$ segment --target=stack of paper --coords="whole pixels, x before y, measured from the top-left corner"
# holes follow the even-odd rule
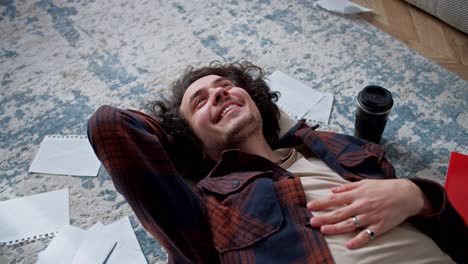
[[[141,250],[128,218],[127,217],[106,226],[99,222],[86,231],[69,225],[64,226],[59,233],[45,250],[39,253],[39,259],[37,264],[53,264],[64,263],[79,264],[84,263],[95,264],[105,264],[133,263],[137,264],[142,263],[147,264],[146,260]]]
[[[38,255],[38,264],[57,264],[61,263],[80,264],[92,264],[147,263],[139,245],[130,223],[127,217],[106,226],[98,222],[86,231],[76,227],[69,225],[69,211],[68,188],[58,191],[40,194],[11,200],[0,203],[0,244],[10,245],[56,235],[47,248]],[[48,135],[44,139],[29,169],[30,173],[43,173],[63,175],[86,176],[96,176],[100,167],[100,163],[86,137],[81,135]]]
[[[327,126],[330,117],[333,101],[333,94],[320,92],[316,91],[297,80],[279,71],[276,71],[268,77],[267,81],[270,87],[274,91],[279,91],[281,95],[278,101],[278,104],[281,109],[292,118],[296,120],[303,119],[312,124],[316,123],[320,123]]]

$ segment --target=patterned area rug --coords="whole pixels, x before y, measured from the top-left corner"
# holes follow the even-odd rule
[[[98,106],[105,104],[126,108],[139,109],[144,102],[156,98],[156,94],[165,89],[187,65],[204,65],[215,59],[231,62],[249,60],[265,68],[268,73],[278,69],[320,91],[334,93],[335,100],[329,126],[322,129],[352,134],[357,93],[367,84],[377,84],[387,88],[393,93],[395,103],[384,135],[383,144],[400,177],[425,177],[443,184],[450,151],[467,153],[468,129],[468,82],[448,72],[357,17],[336,15],[317,8],[312,0],[275,1],[271,0],[251,1],[182,1],[160,1],[26,0],[21,1],[7,0],[0,2],[0,73],[1,83],[0,114],[0,200],[4,200],[69,187],[71,224],[85,229],[98,221],[108,224],[128,215],[148,263],[167,263],[167,256],[159,243],[146,233],[122,197],[116,192],[108,175],[103,168],[96,178],[72,177],[28,174],[27,170],[44,136],[48,134],[86,134],[86,120]],[[17,246],[0,248],[0,263],[35,263],[38,252],[46,248],[50,241],[44,240]]]

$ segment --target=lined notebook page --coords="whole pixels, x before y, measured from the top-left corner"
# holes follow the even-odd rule
[[[309,110],[313,106],[324,97],[324,94],[316,91],[305,85],[299,81],[279,71],[276,71],[268,77],[267,83],[273,91],[279,91],[281,95],[277,103],[278,105],[287,115],[296,120],[301,119]]]
[[[62,135],[49,135],[44,138],[36,155],[28,171],[32,173],[41,173],[62,175],[83,176],[97,176],[100,166],[100,162],[96,156],[86,136],[78,135],[60,136]]]
[[[333,103],[333,94],[320,92],[316,91],[297,80],[279,71],[276,71],[268,77],[267,81],[272,91],[279,91],[281,95],[277,103],[281,110],[294,120],[304,119],[311,125],[318,123],[324,125],[328,125]]]
[[[307,113],[303,117],[309,124],[320,123],[326,125],[328,125],[332,109],[333,102],[334,98],[333,99],[333,94],[327,93],[323,93],[324,97],[320,100],[313,106],[311,107]]]
[[[12,245],[24,242],[28,242],[54,236],[57,231],[64,225],[69,223],[69,194],[68,189],[63,189],[56,191],[48,192],[30,196],[18,198],[0,202],[0,245]]]

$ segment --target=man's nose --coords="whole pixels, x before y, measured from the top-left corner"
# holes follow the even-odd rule
[[[227,99],[228,95],[228,94],[227,90],[223,87],[217,87],[213,92],[213,105],[222,104]]]

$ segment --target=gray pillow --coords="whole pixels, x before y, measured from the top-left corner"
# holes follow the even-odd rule
[[[407,2],[437,17],[448,24],[468,34],[468,0],[404,0]]]

